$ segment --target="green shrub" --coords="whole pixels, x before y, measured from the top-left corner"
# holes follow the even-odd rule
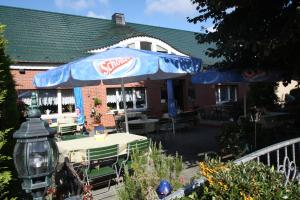
[[[222,130],[220,134],[217,139],[221,152],[221,156],[225,156],[231,154],[232,158],[236,159],[242,156],[249,150],[248,147],[251,143],[250,136],[249,138],[249,133],[252,133],[252,128],[250,131],[243,125],[244,126],[239,125],[235,122],[229,122],[224,124],[223,125]]]
[[[183,167],[182,162],[182,158],[177,155],[175,157],[166,155],[162,153],[161,144],[158,148],[154,145],[151,145],[151,152],[147,155],[140,152],[134,152],[132,156],[132,164],[133,172],[131,175],[128,170],[129,169],[125,169],[124,181],[124,185],[118,191],[118,195],[119,199],[124,200],[153,200],[158,198],[155,191],[161,180],[165,180],[169,181],[175,191],[182,186],[179,179],[179,175]]]
[[[275,81],[275,83],[258,82],[260,83],[256,83],[250,84],[249,89],[247,96],[247,101],[248,107],[256,106],[256,107],[269,109],[272,110],[272,109],[277,108],[278,105],[277,104],[278,98],[275,92],[277,89],[278,85]]]
[[[15,193],[11,191],[8,191],[8,188],[12,188],[16,190],[20,190],[16,186],[16,185],[8,187],[12,178],[11,168],[13,169],[12,155],[14,143],[12,136],[13,130],[16,129],[19,123],[18,109],[17,108],[16,99],[17,99],[14,82],[9,68],[11,62],[7,55],[5,55],[5,46],[7,42],[4,38],[3,34],[5,26],[0,24],[0,199],[4,199],[6,197],[10,195],[15,195]]]
[[[285,188],[284,185],[284,176],[276,171],[273,167],[269,167],[253,161],[245,164],[237,165],[232,162],[224,163],[212,159],[209,163],[200,162],[200,174],[208,180],[202,190],[199,190],[197,195],[198,199],[206,200],[211,199],[221,200],[222,199],[241,199],[248,200],[259,199],[263,200],[268,199],[300,199],[300,188],[298,184],[294,182],[289,183]]]
[[[94,106],[96,107],[100,105],[102,105],[102,103],[101,99],[100,99],[96,97],[94,97]]]

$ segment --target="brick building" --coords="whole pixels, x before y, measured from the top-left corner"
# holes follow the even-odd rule
[[[5,37],[8,41],[6,52],[15,63],[10,67],[15,80],[19,99],[27,104],[30,104],[30,93],[36,90],[44,119],[62,116],[75,116],[74,106],[75,102],[72,89],[56,90],[38,90],[33,86],[32,81],[35,74],[85,56],[102,51],[110,47],[120,46],[189,56],[201,58],[204,66],[208,66],[217,61],[206,56],[204,51],[210,46],[206,44],[197,44],[194,32],[125,22],[124,14],[113,14],[112,20],[100,19],[19,8],[0,6],[0,23],[6,25]],[[243,89],[243,85],[193,85],[188,77],[174,80],[175,98],[179,109],[185,111],[200,107],[231,101],[237,101]],[[125,84],[127,107],[133,111],[147,111],[153,116],[160,117],[167,109],[166,81],[144,81],[136,83]],[[102,85],[82,88],[84,99],[84,112],[89,125],[94,120],[89,116],[94,105],[94,98],[101,99],[102,104],[96,108],[102,115],[102,124],[109,127],[114,125],[113,111],[122,111],[121,92],[120,85]]]

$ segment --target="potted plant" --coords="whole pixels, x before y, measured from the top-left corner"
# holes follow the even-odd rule
[[[92,98],[94,99],[94,106],[96,107],[102,105],[102,103],[101,99],[100,99],[96,97]]]
[[[93,107],[91,111],[91,113],[90,117],[94,119],[94,124],[95,124],[99,125],[101,122],[101,120],[102,114],[100,113]]]
[[[99,126],[97,125],[101,124],[101,119],[102,115],[101,113],[97,111],[97,107],[101,105],[102,105],[102,100],[96,97],[93,98],[94,102],[94,106],[91,110],[91,112],[90,117],[93,118],[94,121],[93,122],[94,126]]]

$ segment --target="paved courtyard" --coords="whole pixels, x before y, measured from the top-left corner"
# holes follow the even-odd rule
[[[187,182],[198,172],[198,164],[199,158],[197,155],[202,152],[211,151],[218,151],[218,146],[216,138],[220,132],[220,127],[209,126],[200,125],[186,129],[177,130],[174,136],[173,133],[167,133],[167,132],[159,134],[155,133],[149,136],[157,142],[161,141],[163,148],[167,154],[175,154],[176,152],[183,157],[184,169],[181,174]],[[117,199],[117,189],[122,186],[112,186],[108,193],[106,188],[94,191],[93,194],[94,199],[109,200],[113,200]]]

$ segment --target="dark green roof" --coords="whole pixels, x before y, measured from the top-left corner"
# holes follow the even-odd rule
[[[110,20],[93,18],[73,15],[49,12],[3,6],[0,6],[0,23],[5,24],[6,26],[5,36],[8,41],[7,52],[14,61],[34,62],[65,63],[70,61],[87,55],[88,50],[105,47],[115,44],[125,39],[136,36],[148,36],[162,40],[181,52],[191,56],[197,57],[202,59],[204,64],[212,64],[215,60],[206,56],[204,53],[209,46],[205,44],[198,44],[195,38],[195,33],[188,31],[132,23],[127,22],[125,26],[120,26],[116,25]]]

